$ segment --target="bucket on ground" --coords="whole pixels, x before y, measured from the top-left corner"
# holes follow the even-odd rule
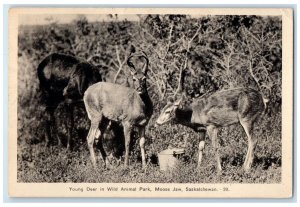
[[[172,149],[168,149],[161,151],[158,155],[159,162],[160,168],[160,170],[165,171],[169,169],[174,168],[178,162],[179,158],[184,154],[184,149],[180,148],[174,148]]]

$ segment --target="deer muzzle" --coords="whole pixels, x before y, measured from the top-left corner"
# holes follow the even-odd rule
[[[154,127],[158,127],[163,124],[161,122],[160,124],[157,120],[154,125]]]
[[[144,91],[143,87],[139,87],[135,90],[139,93],[137,94],[142,94]]]
[[[66,86],[63,90],[63,96],[66,96],[67,94],[67,88]]]

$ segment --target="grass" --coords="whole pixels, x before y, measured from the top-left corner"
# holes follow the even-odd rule
[[[22,109],[22,118],[21,116],[18,123],[26,127],[19,128],[18,151],[18,182],[64,182],[87,183],[108,183],[112,182],[117,183],[227,183],[279,183],[281,180],[281,120],[280,115],[269,117],[264,117],[255,128],[255,135],[259,139],[257,147],[255,151],[256,156],[253,167],[249,172],[245,172],[242,167],[247,148],[247,143],[246,136],[241,127],[235,125],[221,130],[219,134],[220,154],[222,159],[223,171],[218,173],[215,166],[216,162],[213,153],[210,140],[207,137],[202,166],[200,169],[196,169],[197,152],[198,138],[196,133],[180,125],[168,125],[157,128],[151,128],[153,118],[147,131],[147,141],[146,146],[148,165],[144,171],[142,168],[137,140],[131,153],[130,168],[123,168],[123,158],[121,165],[114,165],[109,169],[104,169],[102,160],[98,151],[98,166],[97,171],[92,167],[86,142],[84,140],[86,133],[81,137],[75,137],[73,141],[75,146],[72,151],[68,151],[64,148],[60,148],[55,144],[49,147],[45,147],[41,137],[34,137],[31,135],[34,130],[30,130],[33,126],[34,118],[29,119],[30,115],[29,110]],[[157,155],[158,152],[169,147],[182,147],[186,136],[188,136],[185,157],[182,158],[174,170],[165,172],[160,171]],[[23,122],[28,122],[30,126]],[[41,134],[39,130],[36,134]],[[86,126],[88,129],[88,121]],[[39,126],[34,126],[35,129]]]
[[[218,173],[215,168],[215,160],[206,155],[203,165],[199,170],[196,170],[196,162],[188,163],[180,162],[174,171],[163,172],[159,170],[159,166],[155,164],[149,163],[145,171],[142,168],[141,163],[132,160],[129,168],[124,168],[122,164],[110,169],[104,169],[102,163],[99,163],[98,169],[94,170],[89,159],[89,154],[87,150],[72,152],[67,152],[55,146],[45,150],[39,145],[35,145],[32,149],[33,156],[31,160],[24,160],[24,153],[18,157],[18,182],[45,182],[49,183],[56,182],[94,183],[102,182],[107,183],[113,182],[118,183],[128,182],[129,183],[276,183],[280,182],[281,174],[281,167],[274,163],[266,169],[263,163],[258,164],[252,168],[249,172],[245,173],[240,165],[235,165],[232,163],[226,163],[222,172]],[[211,148],[209,146],[205,153]]]

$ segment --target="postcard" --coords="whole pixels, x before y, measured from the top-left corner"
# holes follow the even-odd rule
[[[95,197],[162,198],[289,198],[293,194],[293,10],[288,8],[68,8],[10,8],[9,13],[9,167],[9,197]]]

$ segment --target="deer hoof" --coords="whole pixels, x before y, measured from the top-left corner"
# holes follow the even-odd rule
[[[221,166],[217,166],[217,172],[220,173],[222,172],[222,167]]]
[[[97,166],[93,164],[93,168],[96,172],[98,170]]]
[[[50,145],[47,141],[43,146],[44,148],[48,148]]]
[[[142,165],[142,169],[145,170],[147,169],[147,165]]]
[[[244,170],[245,172],[249,172],[251,168],[250,166],[244,166]]]
[[[113,168],[113,167],[107,160],[106,163],[104,165],[104,169],[109,170]]]
[[[202,165],[197,165],[196,170],[201,171],[203,167]]]

